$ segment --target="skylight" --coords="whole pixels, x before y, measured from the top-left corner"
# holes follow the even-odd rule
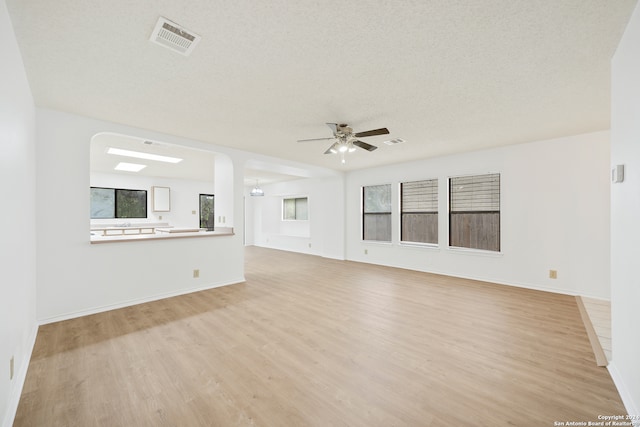
[[[150,160],[158,161],[170,163],[177,163],[183,160],[182,158],[158,155],[149,153],[141,152],[109,147],[107,151],[108,154],[118,155],[143,159]]]
[[[116,170],[123,171],[134,172],[138,172],[146,167],[146,165],[129,163],[124,162],[120,162],[114,169]]]

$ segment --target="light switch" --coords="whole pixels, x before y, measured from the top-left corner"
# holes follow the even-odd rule
[[[624,165],[616,165],[612,170],[612,182],[615,183],[619,183],[624,181]]]

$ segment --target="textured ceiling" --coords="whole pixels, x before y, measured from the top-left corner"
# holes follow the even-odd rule
[[[610,60],[637,0],[497,0],[341,1],[157,0],[106,1],[102,0],[6,0],[37,105],[302,162],[343,170],[348,170],[488,147],[609,129],[610,105]],[[381,148],[371,153],[361,150],[349,155],[344,166],[335,155],[323,155],[329,141],[298,144],[297,139],[331,136],[325,122],[348,122],[356,132],[386,126],[391,132],[388,138],[403,138],[408,142],[394,146],[383,145],[384,135],[365,139]],[[159,16],[163,16],[203,36],[191,56],[185,57],[147,41]]]

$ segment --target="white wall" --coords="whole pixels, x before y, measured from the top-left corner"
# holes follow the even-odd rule
[[[609,299],[609,132],[599,132],[552,140],[535,142],[352,172],[346,177],[346,231],[347,259],[465,277],[538,289]],[[501,255],[448,249],[447,196],[447,178],[451,176],[488,173],[498,171],[501,175]],[[439,207],[444,214],[439,217],[440,248],[433,248],[399,245],[399,182],[432,178],[439,178]],[[360,187],[378,184],[392,184],[393,196],[396,201],[392,215],[394,241],[390,244],[362,242],[361,238]],[[558,270],[558,279],[549,279],[549,269]]]
[[[214,227],[234,227],[234,195],[237,191],[239,194],[242,188],[235,188],[234,181],[234,165],[230,158],[226,156],[216,156],[215,163],[215,187],[214,192],[215,196],[214,205],[216,219]],[[243,173],[243,168],[238,168],[237,174]],[[237,227],[237,232],[242,233],[241,227]]]
[[[37,257],[38,285],[37,289],[38,319],[46,322],[200,289],[242,281],[244,259],[241,235],[186,239],[179,239],[98,244],[90,245],[88,237],[89,188],[90,184],[89,157],[90,140],[97,133],[107,131],[207,150],[216,148],[207,144],[49,110],[37,109],[37,138],[36,155],[38,164],[37,177],[38,206],[36,219],[38,236]],[[242,174],[233,164],[228,180],[234,190],[242,194],[243,187]],[[242,219],[242,206],[229,206],[224,209],[232,220],[234,215],[239,215],[238,224]],[[200,269],[200,279],[193,279],[193,269]]]
[[[209,182],[169,178],[141,176],[130,174],[91,173],[90,186],[147,190],[147,219],[132,219],[126,221],[132,223],[155,222],[166,222],[175,227],[199,227],[199,194],[215,194],[215,182]],[[152,195],[151,190],[153,186],[170,187],[170,212],[154,212],[152,208]],[[122,223],[123,219],[93,219],[91,223]],[[233,191],[233,184],[229,183],[230,191]],[[230,182],[233,175],[231,174]]]
[[[612,126],[611,165],[623,164],[625,168],[625,177],[624,182],[611,185],[611,239],[612,333],[612,362],[609,367],[626,407],[630,414],[640,415],[640,318],[638,314],[640,310],[640,276],[638,272],[638,244],[640,238],[640,6],[637,6],[622,38],[612,62]]]
[[[245,188],[245,196],[247,216],[247,244],[278,249],[312,254],[337,259],[344,259],[344,181],[342,175],[328,177],[303,179],[260,186],[266,194],[262,197],[251,197],[249,194],[251,187]],[[282,216],[282,199],[293,197],[308,197],[308,221],[283,221]]]
[[[32,96],[4,0],[0,0],[0,95],[0,193],[2,197],[0,208],[0,224],[4,225],[0,245],[0,425],[11,426],[18,403],[37,329],[36,316],[36,232],[35,213],[36,209],[35,152],[35,114]],[[9,380],[9,360],[14,356],[14,378]]]

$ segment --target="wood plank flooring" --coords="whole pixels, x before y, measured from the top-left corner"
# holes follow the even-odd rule
[[[14,426],[529,426],[553,426],[555,421],[596,421],[599,414],[623,414],[625,410],[607,370],[597,366],[574,297],[474,281],[254,247],[246,249],[247,282],[47,325],[40,328]]]

